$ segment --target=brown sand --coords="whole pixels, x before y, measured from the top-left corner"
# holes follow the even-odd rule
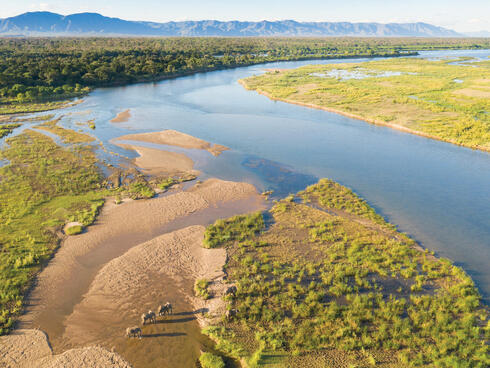
[[[229,149],[225,146],[214,144],[213,145],[208,142],[190,135],[173,130],[163,130],[165,131],[158,132],[135,134],[131,134],[116,138],[112,141],[123,140],[127,140],[147,142],[151,143],[168,145],[191,149],[197,149],[206,150],[215,156],[219,155],[224,151]]]
[[[99,220],[93,225],[89,227],[87,232],[74,237],[68,237],[49,264],[37,278],[37,284],[31,295],[31,299],[44,301],[33,306],[23,320],[28,321],[34,319],[37,313],[46,312],[57,309],[63,304],[65,283],[73,274],[77,275],[77,270],[88,266],[81,261],[84,255],[114,238],[119,238],[138,233],[150,233],[154,230],[174,220],[185,217],[193,213],[218,203],[248,198],[260,200],[254,187],[249,184],[224,181],[216,179],[210,179],[189,191],[177,193],[148,200],[131,201],[118,205],[109,202],[105,205]]]
[[[134,164],[144,172],[144,173],[152,175],[175,175],[185,173],[190,173],[196,175],[200,173],[193,170],[194,163],[190,158],[183,154],[179,153],[144,147],[128,144],[116,144],[120,147],[133,150],[137,152],[139,156],[133,160]]]
[[[127,122],[131,116],[130,111],[130,109],[128,109],[124,111],[117,114],[117,116],[111,120],[110,121],[114,123],[118,123]]]
[[[263,208],[263,202],[252,185],[211,179],[184,192],[178,192],[148,200],[130,201],[117,205],[108,200],[95,225],[89,227],[87,232],[77,236],[66,238],[56,255],[38,277],[37,283],[28,300],[27,312],[21,319],[21,328],[40,328],[48,333],[55,353],[99,343],[108,351],[113,348],[136,367],[154,367],[192,366],[199,353],[199,344],[206,346],[196,322],[200,308],[209,308],[211,313],[218,316],[225,310],[219,298],[201,303],[193,298],[192,287],[196,278],[214,279],[213,287],[223,290],[221,266],[226,262],[223,250],[208,250],[201,248],[204,228],[200,226],[188,226],[197,223],[206,224],[209,217],[199,217],[202,212],[220,208],[227,203],[233,204],[224,216],[218,211],[214,216],[223,217]],[[139,317],[142,312],[156,307],[169,299],[178,313],[169,319],[143,329],[144,339],[126,339],[123,334],[126,327],[140,324]],[[169,224],[176,229],[186,228],[159,237]],[[71,354],[90,354],[83,350],[73,350]]]
[[[53,355],[46,336],[42,331],[31,329],[22,329],[13,331],[10,335],[0,337],[0,366],[7,368],[68,368],[91,367],[95,368],[110,367],[130,368],[132,366],[125,361],[118,355],[100,347],[95,346],[79,349],[71,349],[59,355]]]
[[[205,228],[198,225],[178,230],[155,238],[132,248],[128,252],[106,264],[99,272],[92,283],[82,302],[75,306],[73,313],[64,321],[65,327],[63,339],[73,345],[83,346],[89,344],[97,343],[113,345],[123,356],[135,363],[135,359],[142,359],[131,351],[133,341],[127,339],[122,335],[126,327],[140,324],[140,315],[150,309],[156,312],[158,306],[170,300],[173,304],[175,313],[194,313],[200,316],[199,312],[187,306],[189,301],[173,299],[176,295],[170,292],[171,288],[183,290],[190,294],[194,280],[202,278],[210,279],[223,278],[223,266],[226,260],[226,251],[222,249],[206,249],[201,246]],[[176,366],[177,362],[166,356],[169,352],[161,351],[163,346],[168,345],[172,335],[179,331],[170,319],[159,318],[159,325],[143,326],[143,336],[145,348],[153,350],[152,366]],[[183,355],[198,357],[198,346],[187,343],[187,352],[181,350],[187,342],[181,341],[182,347],[173,345],[173,353],[181,361]],[[224,313],[224,304],[219,296],[212,306],[220,309],[220,313]],[[141,366],[148,366],[147,362],[141,362]],[[186,299],[185,293],[178,299]]]

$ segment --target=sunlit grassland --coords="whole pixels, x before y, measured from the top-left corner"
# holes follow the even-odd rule
[[[103,177],[96,164],[96,157],[87,145],[75,145],[65,149],[56,145],[52,139],[38,132],[27,130],[21,134],[7,140],[7,145],[0,153],[0,158],[8,160],[8,165],[0,168],[0,331],[4,332],[12,325],[13,317],[21,310],[23,297],[30,280],[43,262],[48,260],[59,243],[58,233],[65,222],[76,221],[88,226],[92,223],[107,194],[101,187]],[[70,131],[67,137],[73,138],[74,134],[79,135],[79,142],[88,138],[84,135]]]
[[[488,311],[480,302],[480,297],[471,279],[460,269],[447,260],[434,257],[430,252],[421,250],[412,240],[386,223],[363,201],[347,189],[328,180],[322,180],[304,191],[276,203],[264,220],[256,214],[237,217],[210,226],[206,232],[206,239],[215,241],[214,245],[227,247],[229,257],[226,267],[229,282],[237,286],[237,296],[226,296],[228,308],[235,310],[236,315],[217,326],[207,328],[205,332],[218,342],[218,347],[223,353],[246,360],[250,366],[279,367],[367,367],[371,366],[392,367],[399,366],[486,367],[489,362],[487,341],[489,337]]]
[[[412,58],[373,61],[360,63],[306,66],[298,69],[270,72],[263,75],[251,77],[244,80],[246,87],[266,94],[272,98],[331,109],[351,115],[367,121],[405,128],[413,132],[473,148],[490,150],[490,61],[453,65],[450,60],[434,61]],[[382,75],[386,72],[393,72],[399,75]],[[354,74],[361,75],[359,79],[351,78]],[[340,71],[343,75],[334,75]]]

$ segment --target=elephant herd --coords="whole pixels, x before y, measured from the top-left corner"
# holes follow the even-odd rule
[[[156,319],[157,315],[161,317],[162,316],[169,315],[173,313],[172,304],[168,302],[165,304],[159,306],[157,310],[157,314],[151,310],[141,315],[141,324],[144,325],[147,323],[156,323]],[[128,338],[135,337],[142,338],[142,332],[141,327],[135,326],[133,327],[128,327],[126,330],[126,335]]]
[[[141,315],[141,324],[145,325],[148,323],[156,323],[157,319],[157,316],[161,317],[167,315],[173,314],[172,305],[168,302],[165,304],[159,306],[156,313],[151,310]],[[137,326],[132,327],[128,327],[126,330],[126,335],[128,338],[135,337],[142,338],[142,329]],[[233,299],[238,291],[236,286],[232,285],[225,290],[224,296],[231,296]],[[238,311],[235,309],[231,309],[226,311],[225,318],[228,320],[236,316]]]

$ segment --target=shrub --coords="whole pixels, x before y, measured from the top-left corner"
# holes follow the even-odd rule
[[[222,358],[222,357],[213,354],[208,352],[205,352],[200,355],[199,359],[200,365],[201,363],[202,368],[224,368],[225,364]]]
[[[76,235],[82,233],[83,229],[83,226],[79,225],[73,225],[75,226],[68,227],[65,231],[66,234],[69,235]]]
[[[210,297],[209,290],[208,292],[209,281],[205,279],[200,279],[195,281],[194,289],[196,296],[203,298],[205,300],[209,299]]]

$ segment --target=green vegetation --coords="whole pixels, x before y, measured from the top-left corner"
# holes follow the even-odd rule
[[[208,280],[204,279],[200,279],[195,281],[194,290],[196,296],[200,297],[205,300],[209,299],[211,297],[209,293],[208,287],[210,283]]]
[[[276,203],[270,211],[271,223],[266,229],[261,214],[236,217],[229,220],[220,220],[206,231],[206,244],[227,247],[229,258],[226,267],[229,281],[237,286],[237,294],[226,298],[234,312],[219,325],[207,328],[203,331],[215,340],[220,351],[237,359],[243,359],[251,366],[279,366],[302,367],[310,366],[341,367],[399,366],[484,367],[489,365],[488,344],[490,325],[487,308],[480,304],[480,297],[471,279],[460,269],[447,260],[436,258],[388,224],[351,191],[325,179],[301,192]]]
[[[176,76],[203,71],[282,60],[292,60],[318,58],[336,58],[366,56],[399,56],[419,50],[473,48],[490,48],[489,39],[455,39],[359,38],[291,38],[214,38],[207,38],[50,38],[0,39],[0,113],[7,113],[48,110],[58,105],[45,101],[64,100],[85,94],[92,88],[100,86],[117,85]]]
[[[201,363],[202,368],[225,368],[225,364],[222,358],[221,357],[208,352],[205,352],[200,355],[199,359],[200,365]]]
[[[453,60],[431,61],[420,59],[393,59],[360,63],[308,66],[293,70],[269,73],[243,80],[248,88],[263,92],[272,98],[291,102],[332,109],[367,121],[384,124],[453,143],[490,151],[490,61],[484,61],[473,64],[473,66],[452,64]]]
[[[204,245],[207,248],[215,248],[231,241],[243,241],[251,237],[263,229],[264,225],[262,214],[259,212],[251,215],[235,216],[229,219],[216,221],[215,223],[207,228],[205,232]]]
[[[65,232],[68,235],[75,235],[79,234],[83,232],[83,226],[79,225],[73,225],[75,226],[71,226],[66,229]]]
[[[21,126],[21,124],[17,123],[13,123],[9,124],[0,124],[0,138],[4,138],[3,137],[8,135],[16,128]]]
[[[73,226],[66,229],[66,234],[73,235],[82,232],[85,227],[93,223],[106,198],[110,196],[120,197],[129,196],[135,199],[152,197],[155,193],[151,183],[147,178],[135,169],[119,169],[107,167],[112,173],[105,179],[102,173],[101,164],[97,159],[91,145],[93,137],[57,126],[57,120],[50,120],[6,140],[7,145],[0,152],[0,157],[9,163],[0,169],[0,334],[6,333],[11,328],[16,317],[22,310],[23,297],[35,275],[46,261],[51,257],[58,246],[61,239],[59,235],[63,226],[70,222],[78,222],[82,226]],[[60,147],[49,137],[41,132],[45,130],[56,135],[66,146]],[[40,121],[54,118],[48,115],[31,119],[16,118],[11,121]]]
[[[63,143],[67,144],[88,143],[92,142],[96,139],[90,136],[85,134],[81,134],[69,129],[65,129],[57,125],[60,119],[47,121],[41,124],[36,126],[36,129],[44,130],[54,134],[60,137]]]
[[[0,157],[9,161],[8,165],[0,168],[0,247],[2,251],[0,255],[0,333],[6,332],[12,325],[14,316],[21,311],[23,295],[29,285],[30,281],[43,262],[49,259],[59,242],[59,237],[55,234],[67,222],[75,221],[88,225],[93,222],[98,211],[104,202],[105,193],[101,185],[103,177],[96,165],[95,154],[85,145],[76,145],[67,149],[57,146],[52,139],[32,130],[26,130],[21,134],[7,140],[8,146],[0,152]]]

